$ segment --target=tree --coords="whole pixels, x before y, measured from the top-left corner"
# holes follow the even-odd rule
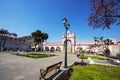
[[[103,41],[105,45],[106,45],[104,50],[104,54],[107,56],[111,55],[110,54],[110,51],[108,47],[110,47],[108,46],[114,44],[114,41],[113,43],[111,39],[106,39],[104,40]]]
[[[47,40],[48,38],[48,34],[46,33],[42,33],[42,38],[44,43],[44,40]]]
[[[109,45],[111,45],[115,43],[110,39],[104,39],[103,41],[103,37],[94,37],[95,45],[101,47],[99,46],[103,46],[104,53],[103,51],[103,53],[107,56],[109,56],[110,52],[109,47]],[[96,42],[97,42],[97,43],[96,44]]]
[[[33,36],[34,40],[33,42],[35,43],[35,48],[36,50],[36,45],[40,43],[41,43],[42,40],[41,35],[41,31],[40,30],[36,30],[36,31],[32,33],[32,38]]]
[[[36,32],[31,33],[34,40],[35,46],[35,50],[37,50],[36,45],[38,45],[42,43],[43,42],[45,42],[43,41],[48,39],[48,34],[47,33],[43,33],[39,30],[34,31]]]
[[[110,45],[114,44],[114,41],[113,43],[111,39],[107,39],[103,41],[106,46],[107,44],[107,47]]]
[[[98,28],[102,27],[103,29],[106,28],[110,29],[110,25],[114,24],[115,23],[119,24],[120,26],[120,20],[119,22],[120,16],[120,0],[90,0],[90,10],[91,12],[88,18],[88,25],[93,27],[94,28]]]
[[[84,48],[79,48],[79,53],[80,53],[78,57],[80,56],[81,60],[82,65],[84,62],[84,56],[85,50],[82,49]]]
[[[11,33],[7,30],[3,29],[0,29],[0,33],[1,41],[0,46],[0,50],[3,50],[7,39],[8,38],[12,35],[12,36],[17,37],[17,34],[15,33]]]

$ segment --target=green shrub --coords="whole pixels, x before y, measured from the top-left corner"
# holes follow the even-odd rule
[[[2,50],[0,50],[0,52],[6,52],[8,51]]]
[[[44,54],[34,53],[30,53],[25,55],[26,57],[35,58],[43,58],[52,56],[56,56],[54,55]]]

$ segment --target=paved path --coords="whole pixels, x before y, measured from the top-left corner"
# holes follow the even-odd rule
[[[59,61],[63,61],[62,66],[63,69],[64,61],[64,54],[60,54],[57,56],[46,58],[39,59],[35,59],[24,57],[13,55],[9,53],[1,53],[0,51],[0,80],[39,80],[39,70],[42,68],[43,69],[52,64],[59,62]],[[81,60],[77,58],[75,54],[69,54],[68,57],[68,66],[73,64],[75,61],[79,61]],[[109,64],[108,62],[102,61],[96,61],[96,62],[104,64]]]
[[[43,69],[52,64],[56,63],[60,61],[63,61],[64,62],[64,54],[60,54],[62,55],[52,57],[39,59],[35,59],[24,57],[13,55],[9,53],[0,53],[0,80],[38,80],[40,75],[39,76],[39,72],[40,68],[44,68]],[[73,64],[74,61],[79,61],[79,59],[75,56],[77,55],[72,54],[74,55],[68,55],[68,65],[69,65]],[[65,63],[62,63],[62,68],[63,66],[63,64]]]

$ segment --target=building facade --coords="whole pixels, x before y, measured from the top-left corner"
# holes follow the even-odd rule
[[[75,33],[70,33],[68,30],[67,35],[67,42],[69,42],[68,47],[68,51],[74,53],[80,49],[78,48],[82,48],[84,50],[90,50],[90,48],[92,52],[99,52],[99,53],[103,51],[105,47],[105,45],[104,45],[97,47],[91,48],[91,46],[95,45],[95,41],[93,40],[82,40],[76,41],[76,38]],[[65,34],[63,34],[61,40],[61,42],[44,42],[42,48],[42,50],[47,51],[60,51],[64,52],[65,42],[66,39],[64,38],[66,37]],[[110,55],[117,56],[115,55],[120,54],[120,44],[118,44],[116,39],[111,39],[114,43],[114,44],[109,46],[110,51],[112,54]]]
[[[94,40],[84,40],[76,41],[76,38],[75,33],[70,33],[68,30],[67,35],[67,42],[69,42],[69,45],[67,46],[70,46],[70,50],[72,53],[76,53],[74,52],[78,50],[78,48],[82,47],[80,48],[86,49],[91,45],[95,44],[94,43]],[[50,50],[54,48],[54,50],[59,50],[63,52],[64,51],[65,43],[65,39],[66,41],[65,37],[66,37],[64,33],[62,36],[62,38],[61,42],[44,42],[43,45],[43,49],[46,50]]]

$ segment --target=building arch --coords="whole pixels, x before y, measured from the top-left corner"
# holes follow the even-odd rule
[[[50,52],[54,52],[55,51],[55,47],[51,47],[50,50]]]
[[[45,51],[49,51],[49,47],[45,47]]]
[[[75,53],[75,47],[76,43],[74,42],[76,42],[76,38],[74,33],[70,33],[68,30],[67,35],[67,42],[70,41],[71,45],[71,52],[74,53]],[[64,49],[66,39],[66,35],[64,34],[63,33],[62,39],[62,43],[63,47],[62,51],[64,51],[65,47]]]
[[[56,47],[56,51],[61,51],[61,48],[60,47]]]

